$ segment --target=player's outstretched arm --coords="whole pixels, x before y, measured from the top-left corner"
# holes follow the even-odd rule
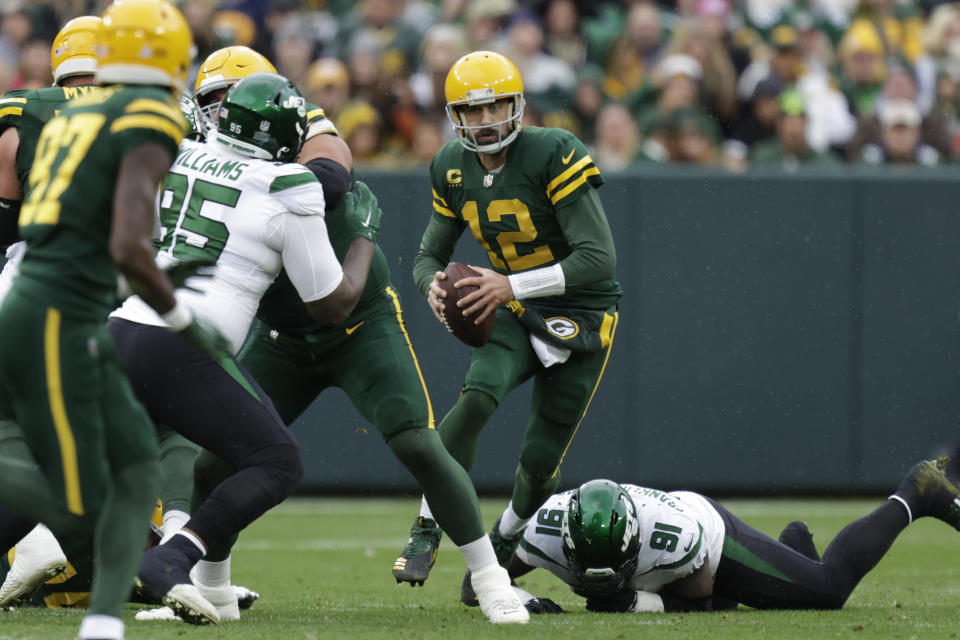
[[[170,166],[173,159],[167,149],[160,144],[148,143],[139,146],[128,152],[121,162],[113,198],[113,215],[110,242],[110,253],[117,267],[126,279],[131,289],[160,314],[164,314],[172,310],[176,304],[173,286],[157,265],[154,256],[152,237],[154,226],[154,200],[157,188]]]

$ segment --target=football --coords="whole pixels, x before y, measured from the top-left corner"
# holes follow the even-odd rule
[[[463,263],[455,262],[450,262],[445,270],[447,278],[438,282],[447,294],[445,301],[444,323],[450,333],[471,347],[480,347],[487,343],[492,332],[494,323],[494,314],[490,314],[480,325],[474,323],[476,316],[464,317],[456,303],[459,299],[478,289],[478,286],[464,286],[458,289],[453,284],[464,278],[481,275],[476,271]]]

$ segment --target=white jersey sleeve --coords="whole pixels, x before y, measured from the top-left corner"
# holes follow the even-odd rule
[[[308,169],[302,165],[290,163],[276,166],[276,174],[270,182],[268,189],[269,196],[278,201],[284,210],[294,214],[307,216],[312,215],[323,215],[325,211],[325,204],[322,188],[315,175]]]
[[[291,282],[304,302],[319,300],[329,295],[338,287],[343,277],[342,267],[336,257],[330,242],[325,222],[322,216],[299,216],[290,214],[275,217],[277,227],[273,241],[281,253],[283,265]]]

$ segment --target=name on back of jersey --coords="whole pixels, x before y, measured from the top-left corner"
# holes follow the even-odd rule
[[[181,150],[174,162],[174,166],[178,166],[194,170],[201,174],[206,174],[214,177],[236,181],[243,175],[244,170],[250,166],[248,163],[237,160],[229,160],[212,156],[195,147],[189,147]]]

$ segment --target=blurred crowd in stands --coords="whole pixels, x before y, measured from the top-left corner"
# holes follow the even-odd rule
[[[197,65],[210,51],[232,44],[249,45],[265,55],[332,119],[351,148],[357,168],[406,169],[425,165],[453,133],[444,113],[444,79],[452,63],[469,50],[490,49],[507,55],[522,72],[527,102],[524,124],[566,127],[585,141],[601,170],[610,173],[644,165],[679,164],[720,167],[733,172],[759,166],[791,171],[804,167],[831,168],[845,165],[934,167],[952,164],[960,155],[960,3],[894,0],[616,0],[179,0],[194,32]],[[59,26],[74,15],[99,14],[107,3],[87,0],[0,0],[0,89],[49,86],[50,43]]]

